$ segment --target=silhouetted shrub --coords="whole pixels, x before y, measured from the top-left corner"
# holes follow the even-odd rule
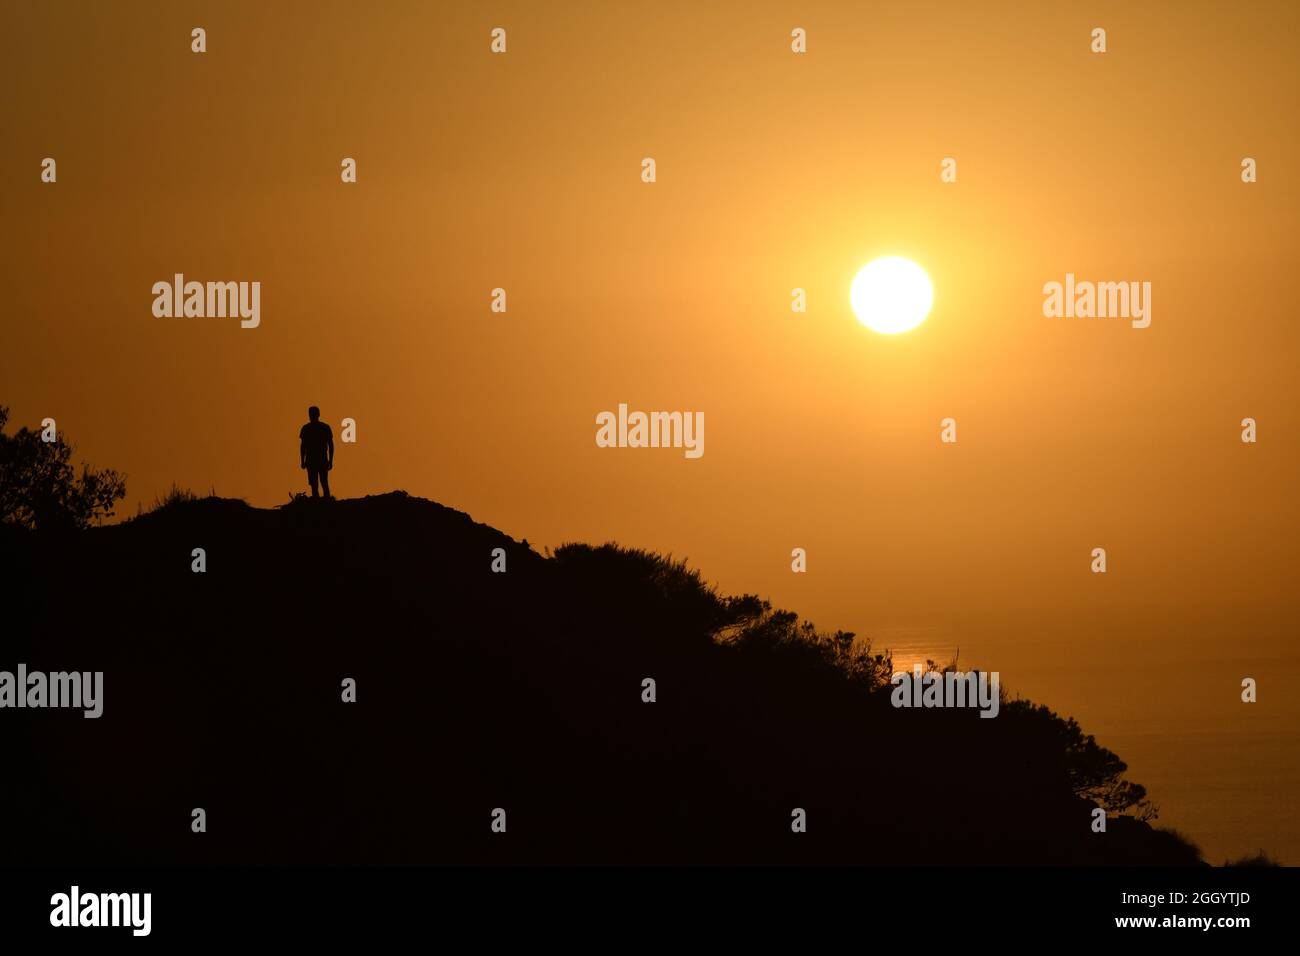
[[[154,513],[172,507],[202,500],[200,495],[173,482],[169,489],[161,495],[157,495],[146,513]]]
[[[1225,860],[1224,867],[1279,867],[1281,864],[1267,855],[1262,849],[1255,854],[1244,856],[1234,860]]]
[[[70,462],[74,449],[59,436],[52,442],[42,440],[41,433],[24,427],[12,435],[3,434],[9,413],[8,407],[0,406],[0,522],[31,529],[84,528],[101,518],[111,516],[116,505],[126,494],[124,477],[111,470],[98,470],[83,462],[79,476]]]

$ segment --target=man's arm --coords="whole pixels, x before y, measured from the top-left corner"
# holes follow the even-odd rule
[[[334,443],[332,429],[328,426],[326,426],[326,430],[328,457],[327,461],[328,467],[332,469],[332,465],[334,456]]]
[[[306,443],[304,430],[300,429],[300,468],[306,469]]]

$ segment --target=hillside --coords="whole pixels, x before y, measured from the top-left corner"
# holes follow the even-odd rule
[[[1098,788],[1113,782],[1117,761],[1041,707],[1008,701],[991,721],[971,711],[895,710],[878,685],[888,666],[749,597],[723,598],[677,563],[616,547],[569,546],[546,558],[504,534],[434,502],[396,494],[263,510],[216,497],[172,506],[119,525],[62,534],[0,529],[4,579],[10,583],[0,669],[104,671],[104,715],[89,721],[78,711],[0,710],[0,738],[9,771],[0,780],[0,816],[7,824],[0,859],[15,861],[557,862],[1196,863],[1196,850],[1173,835],[1128,818],[1112,818],[1107,834],[1090,832],[1090,803],[1078,795],[1096,767]],[[790,832],[794,807],[807,810],[807,833]],[[207,811],[207,833],[190,832],[194,807]],[[490,831],[491,812],[506,809],[507,833]],[[343,679],[356,680],[356,703],[341,701]],[[193,548],[206,551],[206,572],[191,571]],[[656,681],[656,702],[642,702],[642,680]],[[491,571],[495,548],[505,549],[507,572]]]

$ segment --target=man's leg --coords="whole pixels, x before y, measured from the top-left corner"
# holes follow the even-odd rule
[[[309,466],[307,470],[309,483],[311,490],[311,497],[316,499],[319,495],[318,490],[318,479],[320,474],[316,468]]]
[[[328,479],[328,469],[322,468],[319,474],[321,484],[324,497],[329,500],[332,497],[330,491]]]

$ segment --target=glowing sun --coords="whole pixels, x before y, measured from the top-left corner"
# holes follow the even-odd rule
[[[891,256],[874,260],[861,269],[854,278],[850,290],[850,303],[855,316],[867,327],[881,334],[895,334],[910,331],[926,319],[933,305],[933,289],[928,276],[920,266],[905,258]]]

